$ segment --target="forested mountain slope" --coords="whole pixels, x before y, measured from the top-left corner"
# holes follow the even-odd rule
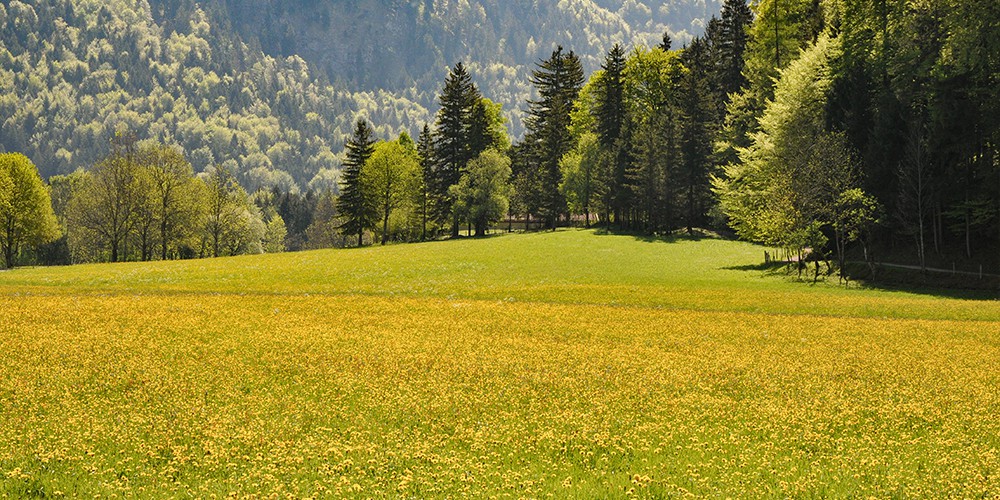
[[[0,150],[25,152],[47,177],[88,166],[107,153],[109,136],[125,125],[142,137],[181,144],[197,170],[227,161],[246,186],[305,186],[319,174],[317,180],[333,178],[342,143],[357,115],[367,116],[384,138],[404,129],[414,133],[436,110],[435,100],[448,66],[463,59],[488,97],[504,104],[514,135],[521,133],[520,108],[529,94],[528,76],[531,65],[560,43],[580,53],[588,70],[596,69],[607,48],[616,41],[654,43],[666,28],[684,40],[718,7],[716,1],[680,0],[667,5],[647,0],[480,1],[418,0],[109,0],[11,0],[0,3]]]

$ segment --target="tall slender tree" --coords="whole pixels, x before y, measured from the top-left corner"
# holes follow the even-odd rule
[[[474,157],[470,141],[470,126],[474,109],[481,97],[463,63],[459,62],[450,72],[446,79],[439,101],[440,106],[435,125],[435,152],[436,168],[432,186],[434,197],[434,210],[435,218],[444,225],[450,220],[452,237],[458,235],[458,221],[452,209],[454,199],[449,190],[451,186],[457,184],[469,161]]]
[[[345,235],[357,235],[358,246],[362,246],[364,231],[374,226],[374,218],[371,200],[366,195],[362,181],[362,169],[364,165],[374,152],[375,138],[372,130],[367,121],[361,117],[356,123],[353,135],[345,144],[346,154],[343,172],[341,194],[337,201],[337,212],[342,217],[341,232]]]
[[[425,123],[418,138],[417,147],[418,159],[421,173],[420,178],[421,182],[417,194],[418,198],[417,202],[417,206],[420,212],[421,226],[421,241],[426,240],[428,233],[427,228],[429,219],[430,197],[431,196],[430,189],[434,179],[434,170],[435,160],[434,139],[429,125]]]
[[[529,146],[525,158],[528,163],[527,168],[537,170],[538,208],[547,228],[555,229],[558,217],[566,212],[566,200],[559,188],[562,183],[561,159],[573,146],[573,135],[570,131],[572,105],[583,87],[584,77],[581,61],[572,51],[565,53],[560,45],[548,59],[540,62],[537,69],[532,72],[531,81],[538,91],[539,100],[529,102],[527,129],[524,142]]]
[[[631,141],[622,140],[622,133],[627,117],[624,99],[624,83],[623,76],[626,65],[625,51],[619,44],[615,44],[607,55],[602,66],[603,74],[594,91],[597,103],[595,118],[598,137],[602,152],[612,161],[610,182],[608,196],[616,223],[622,224],[624,213],[629,202],[629,191],[626,186],[626,172],[630,155],[626,149],[630,147]]]

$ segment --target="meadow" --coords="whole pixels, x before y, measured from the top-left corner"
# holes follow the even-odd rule
[[[384,247],[186,261],[23,269],[0,272],[0,497],[381,497],[580,498],[636,496],[646,498],[927,497],[1000,498],[1000,301],[809,283],[761,270],[762,247],[717,239],[648,240],[570,230]]]

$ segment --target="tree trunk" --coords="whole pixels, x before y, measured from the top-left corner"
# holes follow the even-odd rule
[[[387,208],[384,213],[383,222],[383,229],[381,241],[381,245],[385,245],[387,243],[388,235],[388,225],[390,211]]]
[[[426,193],[422,200],[422,230],[421,241],[426,241],[427,237],[427,222]]]
[[[167,225],[164,218],[164,222],[161,223],[161,260],[167,260],[168,245],[167,238]]]
[[[5,239],[3,247],[5,263],[7,269],[11,269],[14,267],[15,253],[16,255],[15,249],[13,227],[12,220],[7,225]]]

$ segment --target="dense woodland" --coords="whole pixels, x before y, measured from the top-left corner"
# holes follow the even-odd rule
[[[517,219],[536,229],[572,223],[657,235],[700,228],[732,229],[742,238],[843,265],[850,253],[865,261],[883,255],[927,265],[954,259],[994,266],[1000,242],[1000,160],[997,153],[1000,94],[1000,6],[990,0],[834,0],[728,0],[700,35],[680,45],[665,31],[655,45],[635,39],[612,45],[592,73],[570,42],[546,52],[525,76],[531,96],[521,104],[523,133],[511,143],[511,118],[471,65],[453,64],[436,92],[438,112],[423,128],[388,136],[379,115],[311,108],[338,102],[335,98],[313,100],[318,85],[305,74],[308,63],[259,57],[302,79],[279,78],[283,85],[301,81],[262,100],[256,77],[218,85],[232,93],[186,105],[216,117],[220,131],[215,149],[185,143],[179,114],[164,120],[176,128],[159,128],[160,122],[118,120],[82,139],[96,158],[81,161],[66,148],[51,158],[25,147],[35,164],[87,169],[50,178],[48,190],[61,231],[39,230],[9,244],[23,260],[72,261],[171,258],[418,240],[456,235],[464,228],[479,235]],[[27,112],[4,91],[4,131],[38,137],[60,128],[59,107],[46,102]],[[251,141],[238,123],[261,118],[249,110],[283,102],[289,108],[270,124],[283,147],[261,151],[262,135]],[[196,52],[169,48],[147,52],[169,56],[162,73],[147,75],[168,89],[198,69]],[[303,167],[310,183],[301,185],[274,165],[310,165],[308,147],[340,133],[344,151],[321,150],[326,163]],[[8,69],[8,89],[47,80]],[[28,5],[11,1],[4,15],[18,23]],[[22,49],[53,45],[30,36],[17,42]],[[351,117],[350,132],[319,116]],[[164,196],[165,176],[176,180],[176,199]],[[139,78],[112,71],[110,77],[125,85]],[[90,82],[91,73],[80,82],[63,84],[68,94]],[[241,95],[251,95],[246,108],[228,108]],[[3,64],[24,68],[27,61],[7,55]],[[267,163],[246,168],[252,155]],[[128,200],[126,208],[107,203],[109,199]],[[205,84],[204,72],[190,83]],[[30,113],[31,133],[23,126]]]
[[[339,167],[343,142],[359,116],[369,120],[379,138],[390,138],[405,130],[413,133],[432,118],[440,83],[456,60],[472,63],[480,86],[489,85],[494,100],[504,104],[513,135],[522,133],[519,105],[530,97],[529,66],[565,40],[580,40],[587,48],[585,62],[596,69],[603,50],[614,42],[669,29],[687,39],[717,7],[712,1],[677,2],[670,8],[637,2],[575,0],[571,2],[375,0],[345,2],[330,0],[271,1],[267,0],[17,0],[0,2],[0,149],[28,154],[47,178],[93,164],[109,152],[108,139],[120,128],[132,129],[140,138],[181,145],[198,173],[225,162],[244,186],[307,190],[310,182],[328,183]]]

